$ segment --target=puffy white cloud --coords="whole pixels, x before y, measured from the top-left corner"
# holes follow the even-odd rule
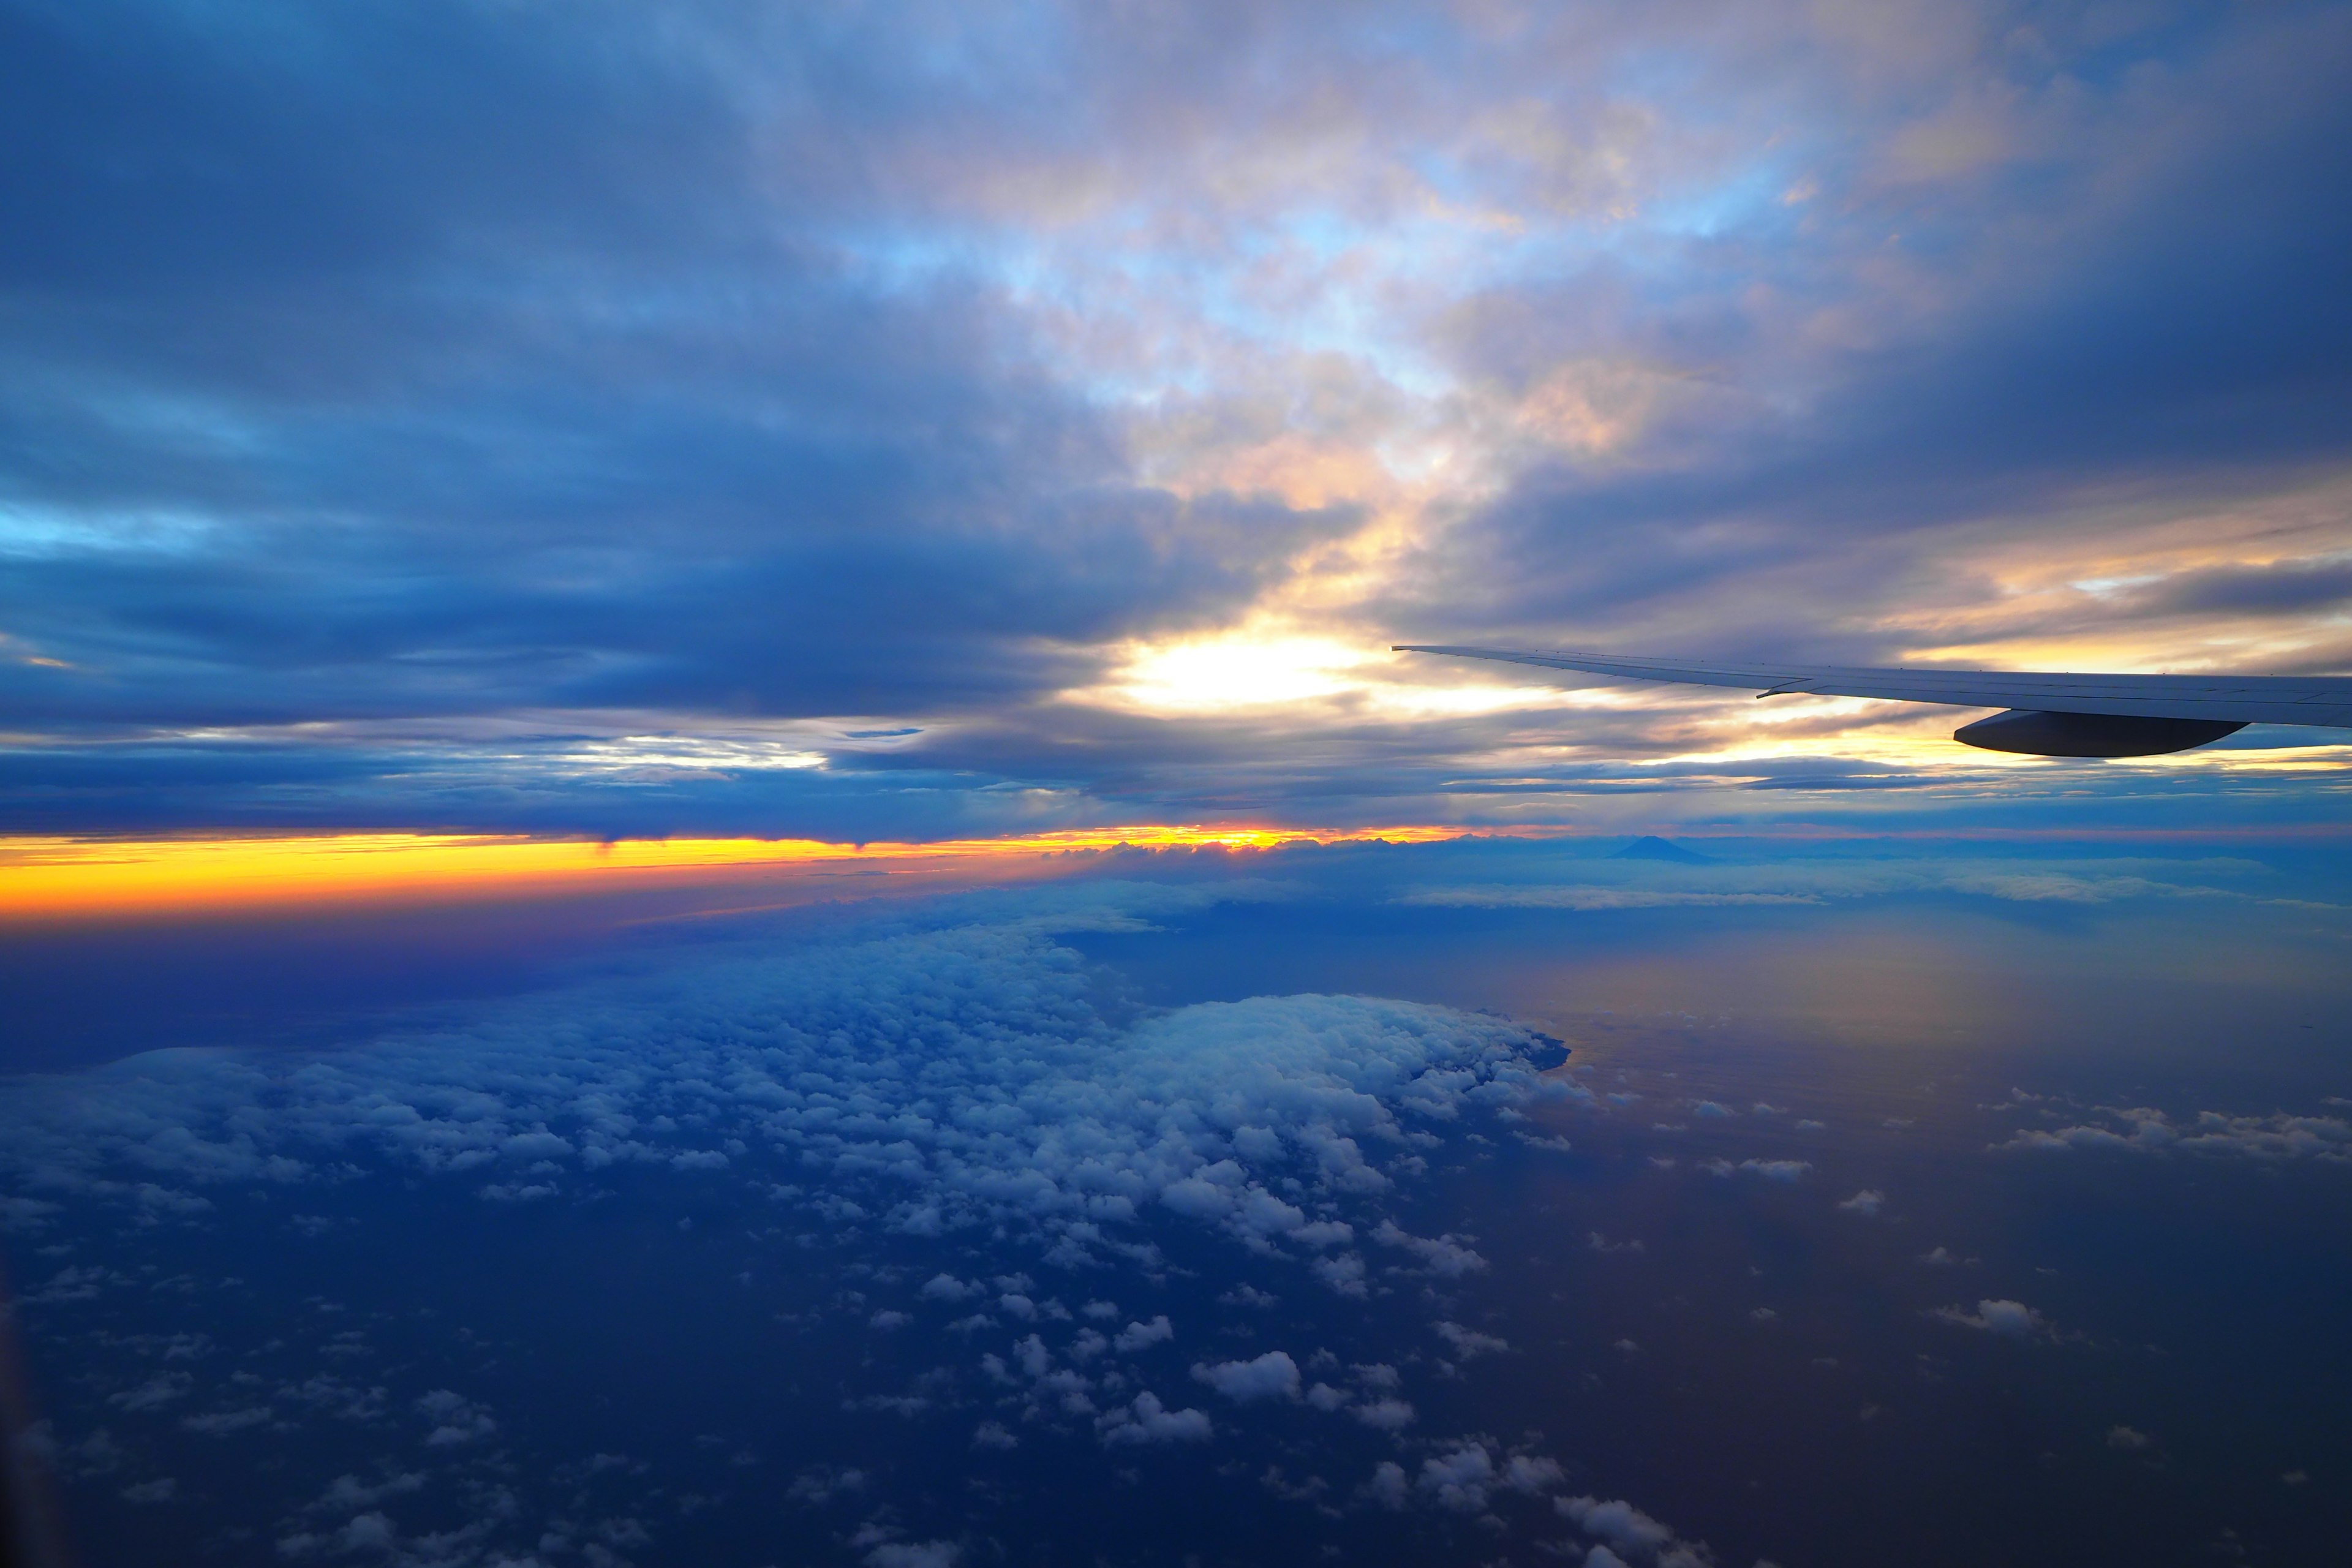
[[[1445,1508],[1466,1512],[1481,1512],[1486,1506],[1489,1487],[1495,1479],[1495,1468],[1492,1456],[1483,1445],[1466,1442],[1450,1451],[1424,1460],[1417,1481],[1420,1489]]]
[[[1392,1221],[1382,1219],[1373,1231],[1374,1238],[1385,1245],[1403,1248],[1421,1258],[1433,1272],[1451,1278],[1483,1270],[1489,1267],[1486,1258],[1451,1235],[1432,1238],[1415,1237],[1401,1229]]]
[[[1603,1500],[1589,1496],[1556,1499],[1555,1507],[1561,1515],[1576,1522],[1586,1533],[1607,1543],[1595,1552],[1613,1548],[1643,1556],[1659,1553],[1676,1542],[1676,1531],[1623,1500]]]
[[[1500,1019],[1357,997],[1299,996],[1179,1009],[1128,1024],[1097,1013],[1084,964],[1052,938],[1067,919],[1010,899],[997,919],[927,926],[928,915],[804,951],[764,942],[702,951],[663,973],[499,1006],[466,1028],[394,1037],[316,1058],[222,1051],[154,1053],[74,1080],[36,1085],[0,1106],[0,1164],[58,1201],[218,1225],[198,1192],[233,1184],[317,1183],[302,1205],[398,1179],[519,1203],[530,1189],[585,1204],[624,1166],[677,1189],[737,1191],[764,1216],[792,1207],[914,1251],[835,1302],[851,1322],[906,1334],[921,1319],[1008,1336],[964,1351],[964,1394],[919,1379],[910,1392],[844,1390],[845,1405],[937,1423],[982,1452],[1015,1447],[1021,1417],[1058,1427],[1083,1417],[1111,1449],[1208,1443],[1220,1433],[1204,1409],[1170,1408],[1125,1362],[1176,1337],[1168,1313],[1126,1315],[1108,1298],[1063,1308],[1046,1267],[1131,1263],[1161,1280],[1153,1236],[1192,1226],[1350,1297],[1369,1293],[1364,1250],[1454,1282],[1488,1269],[1467,1235],[1414,1236],[1385,1215],[1386,1194],[1441,1155],[1432,1135],[1548,1092],[1527,1057],[1535,1037]],[[484,1404],[421,1380],[387,1392],[320,1376],[186,1421],[209,1436],[313,1415],[412,1424],[400,1439],[476,1470],[512,1438]],[[1192,1367],[1204,1387],[1245,1406],[1304,1398],[1392,1438],[1417,1425],[1393,1366],[1272,1352]],[[1373,1480],[1371,1497],[1435,1509],[1483,1508],[1488,1496],[1557,1489],[1558,1466],[1465,1437],[1423,1448]],[[324,1558],[362,1519],[393,1531],[393,1492],[345,1478],[298,1550]],[[1456,1360],[1508,1350],[1501,1337],[1448,1321],[1433,1328]],[[869,1563],[924,1561],[905,1554],[955,1547],[876,1535],[856,1542]],[[62,1295],[105,1294],[121,1282],[90,1268],[52,1281]],[[194,1390],[175,1373],[122,1395],[164,1406]],[[1229,1305],[1270,1307],[1275,1292],[1223,1279]],[[1150,899],[1119,894],[1096,910],[1149,910]],[[1002,1403],[975,1428],[971,1391]],[[387,1533],[378,1554],[426,1539]]]
[[[1192,1408],[1169,1411],[1155,1394],[1147,1390],[1137,1394],[1129,1405],[1110,1411],[1099,1419],[1097,1426],[1104,1443],[1114,1446],[1199,1442],[1210,1439],[1213,1434],[1213,1423],[1204,1412]]]
[[[1548,1457],[1520,1454],[1511,1456],[1499,1475],[1500,1484],[1511,1489],[1532,1495],[1555,1489],[1564,1482],[1563,1469],[1558,1461]]]
[[[1363,1297],[1369,1293],[1365,1279],[1365,1267],[1361,1258],[1352,1252],[1339,1256],[1317,1259],[1311,1266],[1312,1271],[1326,1284],[1343,1296]]]
[[[923,1542],[887,1542],[877,1546],[863,1558],[868,1568],[952,1568],[961,1558],[961,1547],[945,1540]]]
[[[425,1440],[428,1447],[452,1447],[471,1444],[490,1436],[498,1426],[486,1408],[446,1389],[438,1389],[418,1398],[414,1405],[417,1412],[434,1425]]]
[[[1435,1332],[1448,1342],[1457,1355],[1465,1360],[1486,1353],[1507,1352],[1510,1347],[1504,1339],[1468,1329],[1450,1321],[1441,1321],[1433,1326]]]
[[[1249,1361],[1234,1361],[1211,1364],[1196,1363],[1192,1367],[1192,1377],[1214,1388],[1221,1394],[1240,1404],[1272,1398],[1297,1398],[1300,1392],[1301,1373],[1294,1359],[1286,1352],[1276,1349]]]
[[[26,1085],[0,1108],[0,1166],[47,1202],[65,1194],[137,1203],[167,1215],[207,1202],[170,1184],[291,1182],[379,1162],[434,1175],[527,1163],[532,1172],[476,1189],[499,1202],[556,1197],[570,1181],[629,1163],[720,1176],[761,1158],[789,1162],[796,1175],[772,1192],[845,1225],[877,1221],[913,1236],[1003,1225],[1064,1265],[1118,1252],[1153,1208],[1220,1227],[1248,1246],[1311,1258],[1324,1282],[1349,1295],[1363,1290],[1362,1261],[1342,1251],[1356,1227],[1331,1206],[1372,1196],[1413,1169],[1411,1131],[1553,1091],[1526,1058],[1536,1037],[1496,1017],[1364,997],[1307,995],[1198,1005],[1114,1027],[1095,1010],[1082,967],[1054,933],[1130,921],[1197,895],[1145,885],[1104,884],[953,907],[796,950],[758,941],[705,952],[652,978],[606,982],[495,1008],[467,1029],[394,1037],[313,1059],[212,1049],[152,1051],[84,1075]],[[1462,1274],[1485,1262],[1454,1237],[1412,1237],[1391,1225],[1378,1234],[1441,1273]],[[921,1290],[946,1302],[975,1289],[943,1272]],[[1000,1285],[1003,1310],[1018,1313],[1027,1289]]]
[[[1743,1160],[1735,1164],[1727,1160],[1714,1158],[1701,1163],[1699,1167],[1717,1176],[1727,1177],[1742,1173],[1782,1184],[1793,1184],[1801,1180],[1812,1168],[1810,1162],[1784,1159],[1767,1160],[1752,1158]]]
[[[1958,1305],[1934,1309],[1928,1315],[1936,1321],[2021,1341],[2049,1336],[2053,1331],[2040,1312],[2014,1300],[1981,1300],[1973,1313]]]
[[[2098,1120],[2054,1128],[2021,1130],[1999,1149],[2047,1152],[2097,1150],[2147,1153],[2170,1152],[2278,1161],[2312,1159],[2332,1163],[2352,1162],[2352,1122],[2339,1117],[2282,1113],[2259,1118],[2203,1111],[2186,1123],[2173,1121],[2165,1111],[2149,1108],[2097,1106],[2088,1113]]]
[[[1114,1347],[1122,1353],[1128,1353],[1172,1340],[1174,1333],[1171,1322],[1166,1314],[1157,1314],[1149,1322],[1131,1321],[1113,1338]]]
[[[1884,1192],[1873,1189],[1864,1189],[1835,1205],[1841,1210],[1867,1217],[1874,1217],[1885,1205]]]

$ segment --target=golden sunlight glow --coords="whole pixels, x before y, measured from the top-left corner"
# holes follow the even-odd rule
[[[1262,638],[1238,635],[1139,649],[1114,679],[1113,687],[1136,705],[1156,710],[1200,710],[1286,703],[1337,694],[1351,685],[1350,672],[1370,658],[1366,651],[1329,638],[1304,637]]]
[[[1552,686],[1423,685],[1393,678],[1398,673],[1437,673],[1430,664],[1409,665],[1387,649],[1321,637],[1244,631],[1177,643],[1136,646],[1108,684],[1070,695],[1076,700],[1164,715],[1209,713],[1315,702],[1346,704],[1386,718],[1422,718],[1471,715],[1520,708],[1565,706],[1575,694]]]
[[[1464,837],[1467,828],[1427,826],[1342,830],[1146,825],[936,842],[848,844],[814,840],[699,839],[595,841],[396,834],[150,840],[0,839],[0,919],[140,915],[210,908],[425,896],[536,894],[569,889],[586,890],[723,869],[785,868],[820,864],[972,863],[1118,848],[1261,850],[1301,842],[1432,842]]]

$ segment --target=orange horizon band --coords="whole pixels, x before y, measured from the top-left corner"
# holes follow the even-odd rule
[[[0,919],[107,914],[499,888],[536,890],[619,874],[670,873],[846,862],[940,862],[996,860],[1120,848],[1261,850],[1306,842],[1437,842],[1495,829],[1419,826],[1347,829],[1141,825],[928,842],[836,842],[811,839],[545,839],[517,836],[361,834],[121,840],[54,837],[0,839]]]

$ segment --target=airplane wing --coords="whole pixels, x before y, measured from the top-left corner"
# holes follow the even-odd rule
[[[1580,652],[1546,652],[1444,646],[1398,645],[1396,650],[1486,659],[1624,679],[1750,689],[1759,697],[1801,693],[2008,709],[2013,711],[1969,726],[1957,737],[1973,744],[2047,754],[2098,756],[2147,754],[2200,744],[2253,722],[2352,728],[2352,678],[2007,672],[1799,665],[1794,663],[1736,664]],[[2137,750],[2072,749],[2072,745],[2129,745]],[[2068,742],[2064,748],[2010,742]]]

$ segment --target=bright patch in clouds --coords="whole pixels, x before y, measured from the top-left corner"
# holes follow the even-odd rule
[[[1078,699],[1168,715],[1200,714],[1318,702],[1362,707],[1386,717],[1435,717],[1564,705],[1569,695],[1557,687],[1475,684],[1436,687],[1398,679],[1413,657],[1324,637],[1244,633],[1183,642],[1139,646],[1105,685],[1076,695]],[[1423,658],[1418,668],[1431,670],[1433,662]]]

